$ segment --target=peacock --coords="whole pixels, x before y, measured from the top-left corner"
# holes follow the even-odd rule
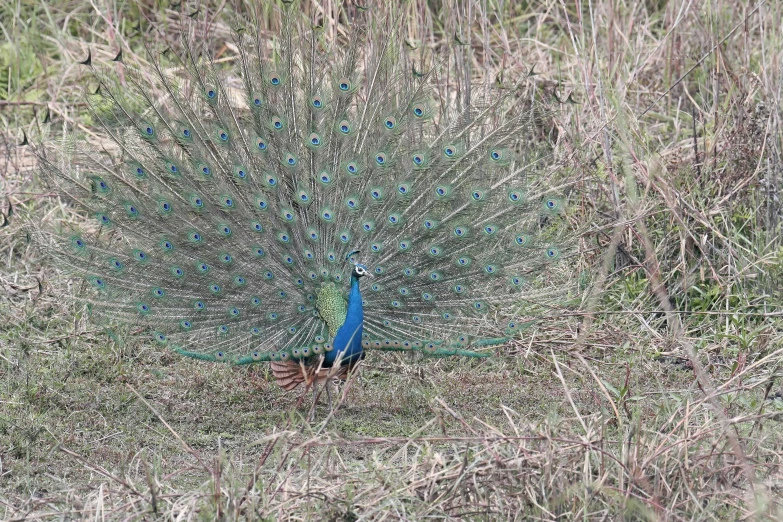
[[[41,177],[84,218],[52,229],[37,224],[31,237],[57,270],[84,282],[75,297],[96,321],[129,325],[137,332],[147,332],[159,347],[197,360],[242,365],[269,363],[278,384],[287,390],[345,378],[370,350],[410,352],[426,357],[485,357],[569,299],[572,263],[577,237],[566,213],[567,190],[551,181],[550,155],[540,137],[548,111],[520,85],[476,84],[446,52],[415,60],[396,20],[371,20],[366,8],[351,8],[349,30],[329,43],[320,26],[293,5],[279,9],[280,29],[275,36],[264,36],[249,22],[235,21],[231,59],[216,59],[208,38],[199,38],[193,21],[183,17],[182,42],[161,54],[149,49],[147,66],[125,64],[121,53],[102,64],[90,54],[85,62],[94,88],[85,96],[99,139],[85,140],[74,131],[34,146]]]

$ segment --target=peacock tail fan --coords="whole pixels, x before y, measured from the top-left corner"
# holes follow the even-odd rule
[[[539,319],[561,311],[575,295],[573,268],[578,238],[566,205],[573,192],[568,183],[558,185],[551,147],[540,136],[549,116],[524,82],[507,89],[460,85],[449,53],[416,62],[403,44],[398,20],[368,23],[366,14],[358,10],[348,33],[329,43],[294,6],[283,10],[280,34],[267,39],[256,34],[251,23],[236,28],[231,60],[215,60],[191,20],[183,22],[182,45],[165,56],[176,65],[163,66],[160,53],[149,50],[149,65],[139,68],[114,62],[110,66],[89,65],[98,90],[86,98],[98,130],[96,144],[72,133],[35,147],[41,174],[55,192],[71,203],[86,219],[78,226],[49,231],[37,226],[32,237],[60,271],[87,281],[78,297],[96,318],[148,331],[157,342],[184,356],[236,364],[306,358],[333,350],[332,341],[344,318],[353,265],[344,258],[353,251],[373,276],[362,280],[364,319],[362,345],[367,350],[414,351],[433,356],[485,357]]]

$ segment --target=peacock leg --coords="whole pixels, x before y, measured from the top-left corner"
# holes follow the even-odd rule
[[[330,411],[333,411],[330,389],[328,381],[323,385],[325,386],[328,402],[328,404]]]
[[[313,421],[315,417],[315,410],[318,396],[317,391],[317,384],[315,381],[312,385],[313,401],[309,412],[308,419],[309,423]]]

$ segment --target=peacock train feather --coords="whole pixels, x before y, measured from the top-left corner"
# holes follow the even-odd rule
[[[138,69],[118,62],[102,66],[94,58],[86,62],[99,88],[87,98],[102,144],[70,139],[35,147],[43,178],[87,218],[79,227],[52,232],[37,228],[33,236],[59,270],[84,279],[88,288],[78,296],[94,316],[146,331],[160,346],[191,358],[240,365],[271,361],[280,384],[289,389],[312,377],[325,368],[350,369],[367,350],[410,351],[432,356],[486,357],[494,347],[518,336],[532,318],[562,305],[568,296],[570,271],[564,260],[575,250],[574,236],[565,218],[565,198],[547,175],[546,155],[532,137],[545,114],[517,89],[469,88],[446,74],[450,58],[436,59],[428,71],[410,61],[392,20],[370,30],[358,9],[349,33],[330,44],[293,8],[288,8],[276,38],[262,38],[248,25],[238,27],[234,39],[235,55],[229,66],[212,58],[204,41],[184,36],[181,48],[166,54],[178,64],[167,70],[152,51],[148,66]]]

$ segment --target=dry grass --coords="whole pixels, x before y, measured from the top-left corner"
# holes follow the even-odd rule
[[[783,8],[776,2],[624,2],[619,0],[502,2],[367,2],[380,18],[392,9],[403,9],[412,46],[437,47],[456,38],[472,43],[471,68],[477,80],[512,82],[534,69],[533,83],[555,100],[556,153],[563,164],[585,174],[577,204],[596,217],[580,270],[591,294],[579,311],[530,330],[499,357],[480,362],[444,360],[424,363],[389,354],[369,356],[360,377],[342,389],[344,402],[333,416],[319,405],[315,424],[304,422],[308,405],[274,387],[265,368],[236,369],[179,359],[138,341],[130,331],[113,340],[101,333],[64,296],[74,291],[27,248],[22,217],[32,215],[46,223],[77,218],[65,204],[43,191],[25,149],[12,147],[23,131],[35,135],[33,112],[92,131],[80,98],[88,78],[76,64],[91,49],[94,60],[108,61],[121,42],[127,61],[144,62],[141,38],[131,30],[140,18],[153,29],[150,44],[162,47],[177,34],[168,24],[174,12],[151,2],[13,0],[0,6],[0,145],[4,150],[0,234],[0,519],[45,519],[273,519],[682,520],[781,519],[783,394],[780,383],[783,354],[783,250],[781,246],[781,77]],[[212,22],[215,51],[230,57],[228,18],[248,5],[230,1],[201,6]],[[304,2],[301,9],[324,17],[329,38],[341,34],[340,3]],[[273,8],[260,17],[271,32],[279,21]]]

